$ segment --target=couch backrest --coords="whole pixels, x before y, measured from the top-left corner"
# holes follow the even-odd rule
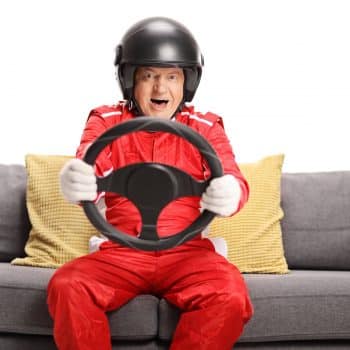
[[[290,268],[321,269],[350,269],[350,171],[340,171],[338,172],[298,173],[283,173],[282,178],[281,189],[282,195],[281,202],[284,213],[282,224],[283,240],[286,258]],[[26,187],[27,180],[25,167],[21,165],[0,165],[0,188],[2,192],[0,199],[0,261],[10,261],[14,258],[24,256],[24,247],[31,227],[25,203]]]
[[[26,194],[26,171],[24,166],[20,165],[0,165],[0,189],[1,193],[0,202],[0,262],[9,261],[16,257],[24,256],[24,245],[27,240],[30,229],[30,224],[26,208],[25,196]]]
[[[350,171],[339,171],[337,172],[330,172],[283,174],[281,186],[282,207],[285,215],[282,221],[283,242],[287,261],[290,268],[341,269],[350,269]]]

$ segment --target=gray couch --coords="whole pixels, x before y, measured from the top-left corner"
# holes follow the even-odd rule
[[[235,349],[350,349],[350,172],[331,172],[327,173],[282,174],[282,204],[285,214],[282,224],[285,252],[291,273],[286,275],[245,275],[255,309],[255,315],[248,325]],[[47,283],[54,270],[50,269],[14,266],[9,263],[13,257],[25,255],[23,249],[30,227],[25,204],[26,172],[22,165],[0,165],[0,187],[2,192],[0,206],[0,350],[46,350],[55,349],[52,334],[52,322],[48,314],[45,302]],[[167,349],[180,314],[174,307],[152,295],[141,295],[119,310],[109,314],[114,349]]]

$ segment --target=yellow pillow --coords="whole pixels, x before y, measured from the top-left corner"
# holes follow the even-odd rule
[[[72,259],[88,253],[88,242],[90,237],[97,234],[96,230],[90,223],[86,217],[81,207],[66,202],[61,193],[59,187],[59,172],[65,162],[72,158],[68,156],[26,155],[26,165],[28,177],[27,184],[27,207],[32,227],[25,247],[26,257],[13,259],[12,263],[16,265],[24,265],[55,268]]]
[[[240,164],[240,168],[248,182],[250,187],[250,195],[248,201],[241,211],[232,217],[228,218],[216,218],[210,226],[210,232],[209,237],[224,237],[228,246],[228,260],[238,267],[241,272],[252,273],[278,273],[282,274],[288,272],[288,268],[284,253],[280,223],[283,216],[283,212],[280,206],[280,181],[284,155],[274,155],[263,159],[256,163],[244,164]]]

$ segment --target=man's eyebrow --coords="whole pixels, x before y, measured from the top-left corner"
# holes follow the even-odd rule
[[[173,70],[169,72],[167,73],[169,74],[179,74],[182,72],[179,70]]]
[[[140,68],[139,72],[148,72],[157,73],[159,72],[151,67],[143,67],[141,68]],[[167,74],[180,74],[181,72],[181,70],[179,69],[174,68],[174,69],[166,73]]]
[[[146,72],[149,71],[155,73],[153,72],[157,72],[155,70],[150,67],[143,67],[138,71],[142,72]]]

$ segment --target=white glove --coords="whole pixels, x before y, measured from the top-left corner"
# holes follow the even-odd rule
[[[212,179],[209,185],[206,190],[203,194],[200,203],[202,209],[206,209],[211,211],[215,213],[220,216],[225,217],[231,216],[237,209],[240,201],[241,193],[241,189],[239,183],[234,176],[228,174],[223,176]]]
[[[96,178],[93,167],[85,162],[79,159],[70,159],[64,166],[60,172],[60,181],[61,191],[65,199],[71,203],[76,204],[84,200],[95,200],[97,196],[97,189]]]
[[[228,248],[226,240],[222,237],[208,237],[208,238],[214,246],[215,252],[221,255],[226,258],[227,258],[228,254]]]
[[[105,237],[92,236],[89,240],[89,252],[91,253],[95,252],[99,250],[101,244],[107,241],[108,239]]]

